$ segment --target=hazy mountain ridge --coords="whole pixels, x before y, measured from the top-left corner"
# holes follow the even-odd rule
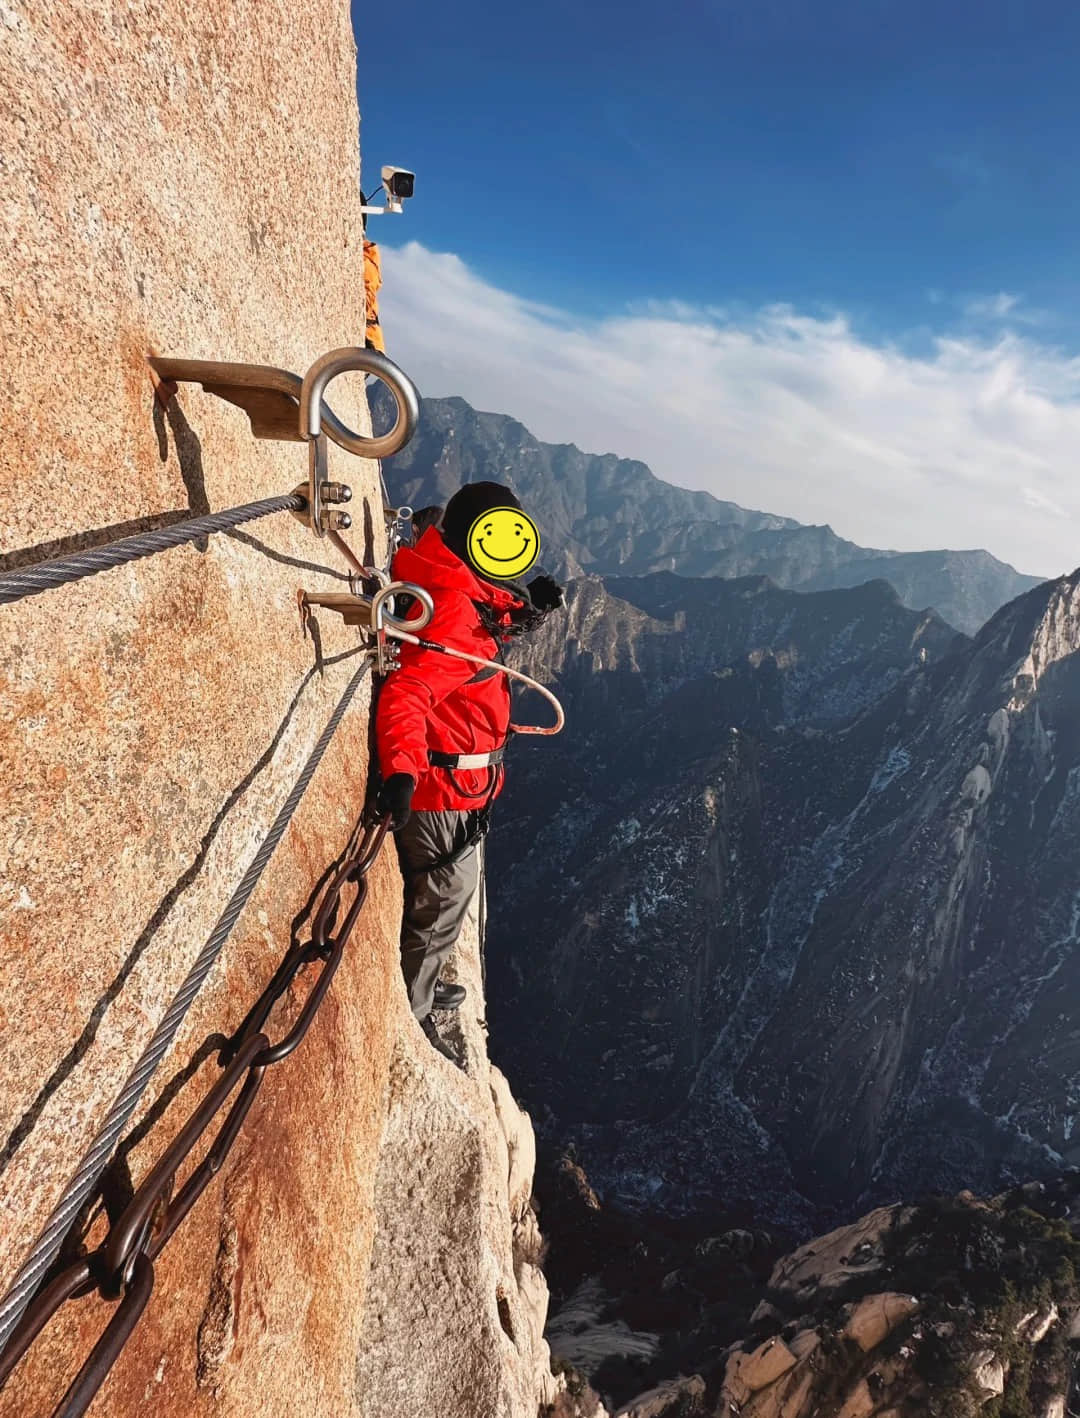
[[[818,590],[848,586],[879,577],[888,578],[906,605],[918,610],[932,605],[945,620],[971,634],[1003,604],[1039,583],[981,550],[904,553],[863,548],[840,537],[829,526],[805,526],[785,517],[746,509],[703,492],[691,492],[660,480],[640,461],[584,453],[572,444],[542,444],[520,423],[506,415],[479,412],[457,397],[423,400],[419,432],[408,447],[385,464],[393,497],[416,507],[445,501],[462,482],[489,479],[511,483],[543,528],[545,561],[557,572],[637,575],[669,570],[697,578],[766,575],[787,589]],[[371,398],[377,424],[390,418],[385,391],[379,385]]]

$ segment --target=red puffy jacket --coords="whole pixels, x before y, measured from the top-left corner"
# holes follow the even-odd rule
[[[480,670],[478,666],[405,643],[401,644],[401,668],[388,676],[380,691],[376,717],[376,737],[380,769],[384,780],[399,772],[411,774],[418,782],[411,806],[418,810],[476,809],[488,801],[493,778],[491,769],[451,770],[430,765],[428,751],[458,754],[490,752],[506,743],[510,718],[510,691],[507,677],[498,673],[470,683]],[[502,618],[522,603],[508,591],[481,579],[445,545],[436,527],[425,531],[414,548],[402,547],[393,558],[393,579],[415,583],[429,591],[434,599],[434,616],[422,633],[427,639],[489,659],[495,657],[500,646],[482,622],[476,603],[488,606]],[[495,773],[493,798],[502,788],[502,772]]]

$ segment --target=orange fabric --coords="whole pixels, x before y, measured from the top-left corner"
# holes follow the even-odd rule
[[[365,301],[367,342],[379,351],[385,353],[385,342],[379,321],[378,304],[378,292],[381,285],[381,266],[380,255],[377,244],[365,238],[363,249],[363,270]]]

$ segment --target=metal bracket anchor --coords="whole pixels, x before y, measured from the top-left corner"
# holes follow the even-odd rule
[[[383,353],[359,347],[345,347],[331,351],[317,360],[303,377],[274,366],[151,356],[148,362],[159,382],[159,394],[171,397],[168,385],[184,382],[200,383],[204,390],[245,410],[256,438],[310,443],[308,484],[301,490],[309,503],[303,518],[318,537],[350,527],[350,514],[336,509],[352,497],[349,485],[328,480],[327,439],[356,456],[378,460],[399,451],[414,435],[419,415],[419,394],[409,377]],[[323,401],[328,382],[351,369],[372,375],[386,384],[394,398],[397,414],[394,426],[385,434],[367,437],[353,432]],[[395,517],[406,509],[394,509]]]
[[[314,606],[327,608],[341,615],[346,625],[356,626],[371,638],[370,650],[374,655],[377,674],[386,675],[399,667],[400,646],[387,632],[393,628],[416,634],[429,624],[434,614],[433,599],[427,590],[415,584],[399,581],[386,581],[372,597],[336,592],[301,592],[298,598],[302,617]],[[414,614],[408,619],[396,615],[387,607],[396,595],[409,596],[420,608],[419,616]],[[375,580],[384,578],[375,572]]]

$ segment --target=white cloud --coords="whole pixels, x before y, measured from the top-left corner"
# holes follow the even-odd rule
[[[457,257],[414,244],[384,252],[383,322],[391,351],[428,395],[460,394],[477,408],[513,414],[542,439],[643,459],[660,477],[750,506],[822,524],[863,545],[907,549],[982,546],[1032,574],[1058,574],[1080,564],[1080,361],[1007,329],[991,339],[941,334],[923,356],[862,339],[843,316],[816,317],[779,305],[740,315],[644,299],[639,309],[591,322],[523,299],[482,280]]]
[[[1031,306],[1018,294],[1001,291],[993,294],[969,297],[961,303],[962,312],[971,320],[987,322],[1004,322],[1010,325],[1043,326],[1053,323],[1050,312]]]
[[[1055,517],[1066,518],[1068,515],[1062,507],[1036,489],[1024,486],[1021,491],[1025,502],[1034,509],[1045,512]]]
[[[1020,302],[1020,297],[1015,294],[1003,291],[992,295],[973,298],[966,303],[965,314],[977,318],[1003,319],[1016,310]]]

